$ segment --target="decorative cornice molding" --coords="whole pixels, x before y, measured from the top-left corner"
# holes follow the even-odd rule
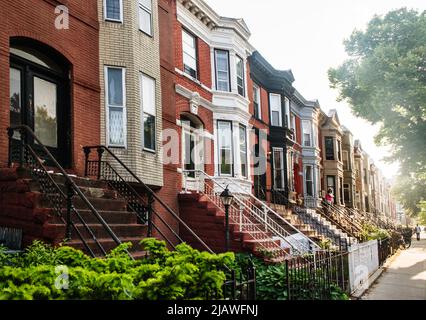
[[[211,102],[204,98],[200,96],[198,92],[194,92],[188,89],[181,85],[177,84],[175,86],[175,91],[180,95],[186,98],[191,101],[194,100],[194,97],[197,96],[197,102],[203,107],[213,112],[213,105]]]

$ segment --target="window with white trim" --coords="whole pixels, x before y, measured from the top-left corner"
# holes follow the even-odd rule
[[[254,114],[255,118],[262,120],[261,103],[261,94],[260,87],[255,84],[253,86],[253,94],[254,110]]]
[[[294,133],[295,138],[297,135],[296,121],[296,117],[294,113],[291,113],[290,116],[290,129],[292,129]]]
[[[183,56],[184,72],[192,77],[196,79],[198,76],[197,67],[198,63],[197,58],[197,41],[195,37],[191,34],[185,30],[183,30],[182,33]]]
[[[290,126],[290,101],[286,96],[285,98],[285,117],[286,121],[285,125],[288,129]]]
[[[232,122],[228,121],[218,121],[218,144],[219,166],[219,174],[223,176],[224,175],[228,176],[233,175],[233,145],[232,140],[233,136],[232,127]]]
[[[239,128],[239,132],[240,152],[240,160],[241,176],[247,178],[248,174],[248,167],[247,146],[247,138],[246,127],[240,124]]]
[[[139,26],[140,30],[149,35],[152,36],[152,0],[139,0],[139,9],[138,7],[139,13]]]
[[[123,7],[122,0],[104,0],[104,10],[105,20],[110,21],[118,22],[122,22],[123,20]]]
[[[312,145],[312,127],[311,122],[307,120],[303,120],[302,122],[303,134],[303,145],[306,147],[311,147]]]
[[[154,151],[156,150],[156,88],[156,83],[154,79],[142,73],[141,78],[141,104],[143,124],[143,130],[142,135],[143,147],[145,150]]]
[[[229,52],[224,50],[220,50],[216,49],[215,52],[216,77],[216,89],[219,91],[223,91],[230,92],[231,90],[230,83],[229,60]]]
[[[285,189],[284,188],[284,156],[283,149],[281,148],[273,148],[273,161],[274,167],[273,165],[274,175],[274,189],[281,190]]]
[[[308,196],[314,196],[314,190],[313,192],[314,187],[313,180],[313,167],[311,166],[306,166],[305,169],[305,185],[306,189],[305,189],[307,197]]]
[[[244,69],[245,71],[244,64],[244,60],[238,56],[236,58],[237,63],[236,64],[237,84],[238,94],[244,97],[245,97],[245,82]]]
[[[114,147],[126,147],[126,110],[125,77],[125,68],[110,67],[106,67],[106,95],[108,130],[108,138],[107,136],[108,145]]]
[[[349,155],[348,151],[343,151],[343,169],[345,170],[349,170]]]
[[[282,114],[281,99],[281,95],[277,94],[272,94],[271,92],[270,97],[271,118],[271,125],[273,126],[282,127]]]

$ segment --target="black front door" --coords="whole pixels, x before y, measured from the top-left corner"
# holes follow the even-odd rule
[[[66,90],[67,86],[63,75],[57,70],[53,70],[47,67],[26,59],[22,57],[11,54],[10,67],[10,125],[14,126],[23,124],[29,126],[34,132],[36,136],[62,166],[69,167],[69,126],[68,122],[69,116],[67,113],[68,108]],[[39,143],[28,137],[28,141],[33,147],[39,156],[44,160],[46,165],[52,166],[53,164],[42,150]],[[14,138],[16,143],[20,136],[15,134]]]

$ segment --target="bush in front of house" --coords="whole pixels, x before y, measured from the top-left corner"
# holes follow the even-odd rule
[[[36,241],[20,255],[12,255],[6,254],[4,249],[0,248],[0,300],[65,300],[69,299],[82,300],[177,300],[190,299],[199,300],[214,297],[218,299],[223,298],[223,285],[225,281],[226,265],[233,263],[234,255],[230,253],[216,255],[205,252],[200,252],[185,244],[178,245],[175,251],[168,251],[165,242],[154,239],[144,239],[141,244],[148,254],[146,258],[135,261],[128,256],[127,251],[132,244],[123,244],[115,249],[106,258],[91,258],[80,251],[66,246],[54,248]]]

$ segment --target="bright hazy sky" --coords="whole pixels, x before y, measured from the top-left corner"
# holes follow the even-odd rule
[[[343,40],[349,37],[354,29],[364,29],[369,20],[376,14],[384,14],[393,9],[404,7],[422,10],[426,10],[426,1],[422,0],[266,0],[259,1],[238,0],[205,0],[219,15],[244,19],[252,33],[250,41],[263,56],[277,69],[291,69],[296,79],[294,85],[303,96],[308,99],[318,99],[323,110],[328,113],[329,109],[337,109],[341,123],[351,130],[355,139],[360,139],[363,147],[375,161],[376,164],[387,178],[392,178],[397,172],[398,164],[385,164],[381,159],[387,155],[387,149],[377,147],[374,143],[373,138],[378,129],[364,121],[352,115],[349,107],[344,103],[336,101],[338,93],[330,88],[327,76],[327,70],[331,67],[335,67],[341,64],[347,56],[344,50]]]

